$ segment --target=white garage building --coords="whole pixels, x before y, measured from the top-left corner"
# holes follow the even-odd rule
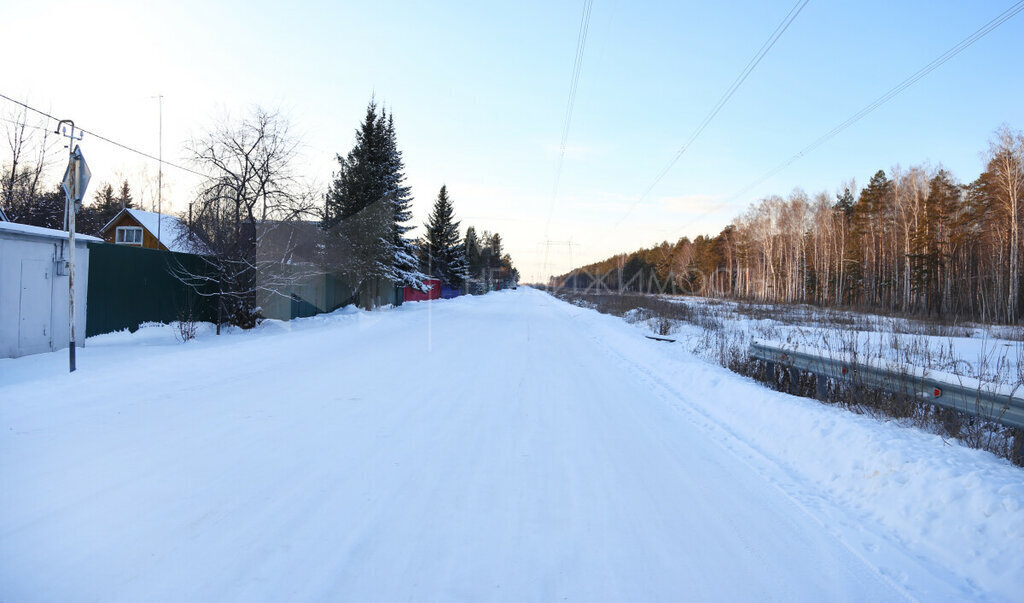
[[[66,262],[69,235],[63,231],[0,221],[0,358],[15,357],[65,348],[70,339],[69,318],[69,292]],[[95,237],[76,235],[76,272],[75,294],[76,342],[79,347],[84,344],[86,329],[86,307],[89,258],[87,242],[101,240]]]

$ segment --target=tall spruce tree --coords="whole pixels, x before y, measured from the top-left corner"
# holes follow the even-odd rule
[[[98,235],[101,229],[120,212],[121,208],[112,185],[105,182],[95,193],[91,204],[82,208],[76,220],[79,231],[85,234]]]
[[[375,101],[371,100],[367,107],[363,122],[356,131],[356,140],[353,147],[346,156],[336,155],[339,166],[326,196],[323,223],[325,227],[330,228],[359,213],[374,203],[381,201],[387,192],[383,176],[385,159],[383,126]]]
[[[425,225],[424,252],[427,262],[426,268],[432,276],[439,278],[443,283],[453,287],[461,287],[467,277],[467,265],[464,247],[460,238],[459,229],[460,223],[454,220],[454,207],[447,193],[446,186],[442,185],[432,210]]]
[[[417,268],[417,256],[414,241],[405,235],[413,228],[407,224],[412,218],[411,206],[412,202],[411,188],[405,184],[404,163],[401,152],[398,148],[393,118],[393,114],[386,114],[382,112],[380,119],[382,136],[383,162],[382,177],[385,189],[385,195],[393,205],[393,232],[389,257],[390,263],[395,280],[402,284],[422,289],[425,276]]]
[[[128,181],[124,180],[121,185],[119,194],[117,198],[118,210],[123,209],[134,208],[133,199]]]
[[[360,281],[381,277],[406,285],[423,288],[423,275],[417,270],[414,244],[405,235],[412,228],[406,224],[411,218],[411,188],[405,185],[404,164],[401,153],[398,149],[393,119],[386,111],[378,111],[376,102],[371,99],[362,122],[356,132],[356,143],[345,157],[337,156],[339,168],[326,194],[322,225],[328,232],[325,254],[328,262],[339,262],[342,269],[353,271]]]
[[[472,292],[479,286],[482,269],[482,262],[480,244],[475,227],[469,226],[467,229],[464,244],[464,248],[465,260],[467,268],[467,278]]]
[[[121,207],[115,195],[113,187],[110,183],[104,183],[94,194],[93,207],[104,215],[110,214],[112,218],[113,215],[120,211]]]

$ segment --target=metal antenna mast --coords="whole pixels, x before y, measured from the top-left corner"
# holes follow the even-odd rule
[[[162,157],[162,103],[163,95],[161,94],[154,97],[158,99],[158,116],[159,121],[158,130],[158,201],[158,225],[157,240],[162,244],[161,234],[162,220],[162,168],[163,164]]]

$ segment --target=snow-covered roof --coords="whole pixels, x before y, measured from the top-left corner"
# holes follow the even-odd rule
[[[66,231],[4,221],[0,223],[0,233],[7,232],[25,235],[68,240],[68,232]],[[102,239],[92,236],[76,233],[76,241],[86,241],[101,242]]]
[[[108,224],[103,227],[102,232],[106,232],[110,226],[119,220],[122,214],[126,212],[133,218],[166,248],[171,251],[187,253],[192,252],[184,236],[187,231],[187,226],[178,218],[172,215],[155,213],[127,207],[117,214]]]

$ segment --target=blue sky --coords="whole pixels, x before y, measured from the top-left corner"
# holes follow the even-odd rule
[[[238,115],[254,104],[282,110],[303,140],[302,171],[321,186],[329,180],[335,152],[346,152],[371,94],[392,108],[416,201],[416,223],[422,223],[440,184],[447,184],[463,223],[500,232],[526,279],[545,273],[545,232],[583,1],[497,3],[303,2],[4,2],[0,36],[9,47],[26,49],[2,68],[1,91],[151,153],[157,149],[156,93],[164,94],[164,157],[183,161],[185,141],[224,114]],[[922,163],[942,164],[964,181],[977,177],[990,134],[1002,123],[1024,129],[1024,15],[1017,16],[830,142],[740,198],[727,203],[734,194],[1009,7],[1011,1],[933,2],[829,2],[812,0],[729,103],[645,201],[624,216],[792,6],[793,2],[595,2],[560,185],[553,207],[548,239],[574,242],[549,248],[547,273],[681,235],[716,233],[753,200],[795,189],[832,192],[851,177],[863,184],[875,170]],[[97,181],[127,176],[141,183],[153,180],[155,166],[97,140],[82,142]],[[185,208],[194,181],[170,168],[165,174],[164,198],[176,209]],[[73,31],[73,69],[58,32],[69,25]],[[139,184],[141,196],[154,197],[154,184]]]

